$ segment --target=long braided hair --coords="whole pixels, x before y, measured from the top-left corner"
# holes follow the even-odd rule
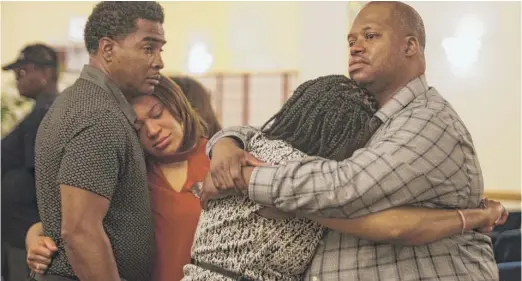
[[[350,157],[354,151],[364,146],[373,133],[369,128],[369,121],[376,111],[377,105],[375,98],[364,89],[357,85],[356,82],[342,75],[329,75],[310,80],[300,85],[289,99],[276,114],[263,125],[261,131],[270,139],[279,139],[287,142],[295,148],[312,156],[318,156],[330,159],[342,160]]]

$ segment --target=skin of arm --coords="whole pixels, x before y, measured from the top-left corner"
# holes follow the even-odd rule
[[[26,237],[26,245],[31,245],[33,240],[34,242],[39,236],[43,236],[44,235],[43,226],[41,222],[39,222],[32,225],[27,232]]]
[[[310,218],[331,229],[360,238],[373,241],[386,243],[408,245],[417,245],[428,244],[450,236],[456,235],[462,232],[463,223],[460,216],[456,210],[447,210],[407,207],[398,207],[353,219],[342,219]],[[466,219],[466,230],[474,229],[485,226],[488,222],[487,211],[484,209],[466,209],[461,211]]]
[[[120,279],[118,272],[111,245],[103,226],[103,220],[108,210],[110,201],[106,198],[83,189],[65,185],[60,185],[61,192],[62,226],[62,230],[61,235],[65,243],[64,247],[69,261],[74,271],[81,280],[88,281],[95,281],[102,280],[119,281]]]

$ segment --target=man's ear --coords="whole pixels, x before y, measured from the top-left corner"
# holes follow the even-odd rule
[[[48,81],[56,81],[57,77],[56,76],[56,69],[52,68],[44,68],[43,71],[45,78]]]
[[[406,42],[405,54],[407,57],[411,57],[415,55],[419,52],[420,52],[420,45],[417,37],[413,36],[409,36],[405,37]]]
[[[101,55],[105,61],[106,63],[112,62],[113,58],[113,52],[115,45],[116,42],[112,39],[107,37],[104,37],[99,40],[99,44],[98,49],[101,53]]]

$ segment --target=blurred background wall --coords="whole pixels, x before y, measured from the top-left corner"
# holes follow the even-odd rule
[[[347,74],[348,51],[346,38],[351,22],[364,2],[162,2],[166,15],[165,30],[168,43],[164,48],[165,74],[183,73],[197,77],[212,91],[214,105],[224,126],[244,124],[260,125],[277,110],[300,82],[320,75],[336,73]],[[437,88],[454,106],[466,123],[474,139],[484,172],[486,189],[490,192],[519,192],[521,187],[521,52],[521,2],[409,2],[423,17],[427,34],[427,75],[429,83]],[[96,2],[1,2],[1,64],[15,60],[20,49],[26,44],[39,41],[61,48],[68,57],[69,65],[62,77],[62,89],[75,79],[81,66],[86,58],[83,53],[82,30],[84,22]],[[16,97],[14,74],[2,71],[2,96]],[[23,115],[25,109],[21,109],[15,119]]]

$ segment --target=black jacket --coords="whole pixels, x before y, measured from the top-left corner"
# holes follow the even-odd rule
[[[37,131],[41,121],[56,98],[57,93],[42,93],[37,98],[33,109],[15,129],[1,141],[1,226],[2,242],[6,242],[14,247],[25,248],[25,235],[29,227],[34,223],[39,221],[35,187],[34,170],[35,142]]]

